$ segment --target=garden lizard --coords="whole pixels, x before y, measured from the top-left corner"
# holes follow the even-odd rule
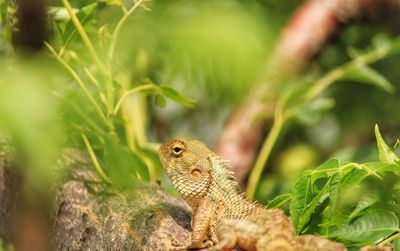
[[[296,236],[292,222],[280,208],[268,209],[259,204],[248,199],[238,191],[238,186],[229,163],[210,150],[201,141],[177,139],[164,144],[160,148],[159,153],[162,164],[174,187],[193,209],[191,241],[184,243],[177,243],[171,250],[198,249],[207,248],[211,251],[230,249],[238,247],[244,250],[271,251],[290,250],[312,251],[317,250],[336,251],[347,250],[343,244],[335,242],[311,235]]]

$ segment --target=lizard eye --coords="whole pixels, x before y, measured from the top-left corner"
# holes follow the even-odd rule
[[[173,155],[178,156],[179,156],[185,151],[185,147],[182,143],[178,142],[174,144],[173,144],[171,148],[172,150]]]

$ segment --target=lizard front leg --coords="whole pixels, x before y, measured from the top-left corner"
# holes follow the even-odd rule
[[[191,240],[189,243],[175,247],[171,250],[199,249],[207,248],[215,244],[210,240],[208,240],[208,234],[210,226],[211,219],[213,215],[214,210],[213,209],[213,205],[208,198],[203,198],[195,210],[192,217],[192,231]]]

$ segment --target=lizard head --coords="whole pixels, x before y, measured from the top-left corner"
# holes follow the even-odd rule
[[[201,141],[176,139],[162,145],[161,146],[159,152],[161,162],[167,174],[171,180],[175,188],[182,196],[186,201],[195,202],[206,195],[211,181],[211,174],[212,164],[209,157],[211,152]]]

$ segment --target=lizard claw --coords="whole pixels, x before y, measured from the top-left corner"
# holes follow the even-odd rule
[[[190,245],[190,243],[183,243],[175,239],[172,239],[171,242],[172,246],[168,248],[170,249],[167,250],[171,251],[186,250]]]
[[[215,245],[213,241],[212,240],[208,240],[203,243],[204,247],[205,248],[209,248]]]
[[[214,245],[214,242],[210,241],[212,240],[207,240],[200,244],[198,243],[191,243],[183,244],[175,240],[172,240],[172,244],[175,245],[168,250],[173,251],[184,250],[193,249],[197,249],[206,250]]]

